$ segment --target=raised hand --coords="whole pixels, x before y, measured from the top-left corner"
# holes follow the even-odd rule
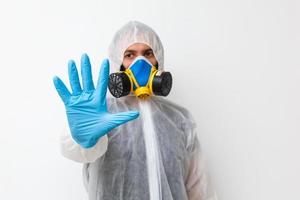
[[[89,58],[87,54],[83,54],[81,58],[81,64],[82,88],[80,83],[77,69],[74,60],[69,61],[68,65],[69,79],[72,90],[72,94],[67,88],[60,78],[56,76],[53,79],[55,87],[65,106],[69,125],[72,137],[79,145],[85,148],[89,148],[93,146],[97,143],[98,139],[116,127],[136,118],[139,116],[139,112],[133,111],[112,114],[107,111],[106,96],[109,74],[109,62],[106,58],[102,63],[98,79],[96,90],[92,78],[91,66]]]

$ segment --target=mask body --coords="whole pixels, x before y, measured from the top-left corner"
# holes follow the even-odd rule
[[[112,95],[117,98],[128,95],[131,91],[136,97],[144,99],[152,95],[164,96],[168,95],[171,89],[172,85],[172,77],[170,72],[158,71],[155,66],[143,56],[138,56],[132,63],[129,68],[124,71],[111,74],[109,78],[109,89]]]

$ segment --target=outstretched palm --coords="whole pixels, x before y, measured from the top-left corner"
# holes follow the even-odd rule
[[[69,80],[73,93],[71,94],[60,78],[56,77],[53,79],[55,87],[58,93],[65,105],[68,121],[72,136],[76,142],[85,148],[93,147],[97,142],[99,138],[118,126],[138,117],[139,113],[136,111],[132,111],[112,114],[107,111],[106,96],[109,73],[109,63],[107,59],[103,61],[100,71],[96,88],[94,86],[92,76],[90,61],[87,55],[83,54],[81,61],[81,70],[83,90],[80,83],[77,69],[74,61],[70,60],[68,64]]]

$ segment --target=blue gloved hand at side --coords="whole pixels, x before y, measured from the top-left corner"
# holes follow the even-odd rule
[[[56,76],[53,79],[55,87],[65,106],[69,125],[73,139],[81,146],[84,148],[89,148],[95,145],[99,138],[103,136],[113,129],[131,120],[135,119],[139,116],[139,112],[133,111],[112,114],[107,111],[106,96],[109,74],[109,62],[106,58],[102,64],[99,75],[97,85],[95,90],[92,78],[91,66],[89,58],[86,54],[83,54],[81,60],[81,70],[83,89],[81,87],[77,69],[74,61],[70,60],[68,64],[69,80],[73,93],[71,94],[61,79]]]

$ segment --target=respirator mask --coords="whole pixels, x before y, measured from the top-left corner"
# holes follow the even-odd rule
[[[144,56],[138,56],[132,63],[125,71],[121,71],[114,73],[110,74],[109,79],[109,90],[114,97],[119,98],[123,96],[126,96],[132,93],[139,98],[144,99],[152,95],[157,96],[167,96],[172,88],[172,77],[170,72],[161,71],[151,64],[151,62],[147,60]]]

